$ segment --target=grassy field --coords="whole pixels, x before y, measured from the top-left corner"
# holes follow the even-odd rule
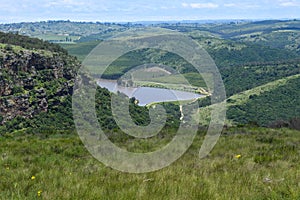
[[[88,54],[99,44],[99,41],[92,41],[90,42],[79,43],[69,44],[65,43],[59,44],[60,46],[64,48],[68,51],[70,55],[76,56],[80,61],[83,61]]]
[[[202,77],[199,73],[188,73],[184,74],[177,74],[169,75],[154,77],[149,77],[143,76],[138,78],[137,80],[153,82],[165,84],[186,84],[184,85],[190,84],[197,87],[206,87],[206,85]],[[146,74],[149,76],[150,73]],[[140,74],[138,75],[140,76]]]
[[[76,135],[25,135],[15,136],[8,134],[0,137],[0,170],[0,199],[120,199],[256,199],[300,199],[300,159],[299,155],[300,149],[299,141],[300,137],[299,131],[294,131],[286,129],[277,130],[251,127],[225,129],[222,135],[214,149],[207,158],[199,160],[198,153],[204,133],[199,133],[192,146],[184,156],[168,167],[158,171],[146,174],[134,174],[122,173],[105,166],[95,159],[88,153],[79,139]],[[126,145],[133,147],[132,143]]]

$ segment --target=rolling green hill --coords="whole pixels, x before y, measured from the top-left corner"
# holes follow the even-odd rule
[[[41,22],[28,22],[8,24],[0,24],[0,31],[4,32],[8,32],[19,33],[19,34],[38,38],[44,40],[54,42],[62,43],[69,42],[69,43],[74,42],[78,40],[82,37],[88,36],[94,34],[110,34],[108,33],[124,30],[127,28],[119,24],[111,23],[104,23],[82,22],[60,21],[43,21]]]
[[[57,39],[66,37],[61,33],[74,37],[79,37],[89,42],[67,41],[70,43],[57,45],[34,38],[11,33],[0,33],[0,199],[159,199],[300,199],[299,182],[300,178],[299,135],[300,125],[300,65],[298,51],[291,43],[299,39],[295,33],[300,21],[274,21],[206,24],[165,24],[161,26],[186,33],[198,41],[211,55],[217,63],[227,91],[227,120],[216,146],[204,159],[198,159],[199,151],[207,133],[211,106],[209,97],[197,100],[201,106],[199,112],[201,120],[197,134],[192,145],[183,156],[166,168],[154,172],[139,174],[122,173],[104,165],[93,157],[75,132],[72,114],[72,98],[74,79],[80,63],[74,56],[81,60],[99,43],[100,37],[132,27],[128,25],[120,26],[115,24],[59,22],[21,23],[0,26],[0,30],[17,31],[21,34],[31,34],[35,37]],[[136,153],[153,152],[166,146],[173,140],[181,123],[182,109],[177,102],[161,103],[167,114],[166,124],[158,134],[149,138],[135,138],[124,133],[117,124],[112,113],[111,104],[111,97],[118,97],[129,101],[130,116],[136,125],[146,126],[150,123],[149,110],[156,106],[138,106],[135,98],[130,99],[121,93],[114,94],[105,89],[98,87],[95,96],[95,106],[99,124],[110,141],[121,149]],[[167,52],[145,49],[140,51],[133,51],[117,59],[105,73],[105,78],[118,79],[136,66],[149,62],[167,65],[172,69],[156,66],[135,71],[133,78],[143,82],[169,84],[184,84],[181,74],[195,87],[205,87],[203,80],[191,65],[177,56]],[[273,128],[258,127],[267,125]],[[89,81],[88,75],[85,80]]]
[[[269,83],[263,86],[258,87],[245,92],[241,95],[236,95],[229,98],[227,102],[229,102],[228,105],[227,118],[235,123],[244,124],[251,122],[257,123],[260,125],[269,125],[273,122],[281,120],[288,121],[294,118],[299,117],[300,113],[300,93],[299,89],[300,81],[300,74],[292,76]]]
[[[78,60],[83,61],[88,54],[98,45],[100,41],[93,41],[89,42],[86,42],[70,44],[62,43],[58,44],[63,48],[66,49],[70,55],[76,56]]]
[[[228,98],[231,99],[245,91],[256,91],[256,89],[288,77],[300,74],[300,57],[296,49],[292,47],[292,43],[297,44],[299,21],[295,20],[293,21],[277,21],[245,22],[241,23],[197,25],[193,24],[171,24],[163,27],[184,32],[188,34],[207,50],[216,63],[219,69],[224,82]],[[299,117],[300,113],[296,104],[286,102],[291,102],[298,101],[298,96],[297,82],[289,82],[288,85],[277,88],[263,94],[256,94],[246,101],[239,105],[231,105],[229,102],[228,120],[236,124],[242,124],[256,121],[260,125],[267,125],[273,121],[280,120],[288,120],[293,117]],[[186,77],[191,84],[198,87],[205,87],[202,78],[196,75],[192,67],[174,55],[163,52],[153,52],[146,50],[125,55],[118,60],[114,62],[106,72],[106,78],[110,78],[117,79],[132,68],[147,62],[158,62],[170,66],[179,73]],[[142,85],[168,84],[176,81],[177,74],[169,76],[153,77],[144,77]],[[83,57],[84,49],[89,50],[84,46],[93,43],[79,43],[77,44],[65,46],[71,54],[81,57]],[[288,97],[282,98],[285,90]],[[258,34],[254,38],[253,34]],[[147,60],[150,56],[152,60]]]
[[[278,79],[300,73],[300,65],[299,63],[300,57],[291,51],[256,45],[215,38],[199,37],[201,38],[195,38],[210,54],[215,61],[219,69],[226,87],[226,91],[229,96]],[[149,62],[163,63],[172,67],[178,72],[184,75],[191,84],[197,86],[205,87],[205,85],[201,84],[201,78],[197,83],[197,75],[191,75],[195,72],[192,66],[182,60],[171,54],[167,54],[164,52],[157,52],[142,51],[138,52],[133,52],[123,56],[112,64],[107,70],[103,77],[115,79],[119,77],[134,67]],[[97,42],[94,43],[91,42],[66,45],[63,44],[62,47],[66,47],[69,53],[80,58],[85,57],[91,48],[97,45]],[[157,78],[151,81],[165,83],[167,79]],[[151,56],[151,60],[147,59]]]
[[[189,35],[205,48],[217,64],[225,85],[228,98],[231,99],[245,91],[251,91],[263,86],[300,73],[300,57],[298,53],[298,46],[300,21],[296,20],[283,21],[279,20],[268,20],[270,21],[227,23],[201,24],[178,23],[154,25],[183,32]],[[82,61],[91,50],[99,44],[100,40],[109,35],[132,28],[140,27],[143,25],[122,25],[106,23],[81,23],[65,21],[53,21],[52,22],[26,23],[1,25],[0,30],[15,31],[20,29],[19,34],[29,33],[34,35],[43,34],[46,38],[47,34],[68,34],[81,37],[76,42],[59,44],[72,55]],[[137,84],[149,86],[159,84],[180,84],[179,74],[183,75],[195,88],[200,87],[205,89],[206,85],[191,65],[172,53],[146,49],[127,53],[111,64],[101,78],[117,79],[135,67],[147,63],[157,63],[170,66],[175,72],[169,75],[157,76],[153,74],[149,78],[145,72],[144,80],[137,80]],[[298,90],[296,86],[297,82],[291,81],[281,87],[262,93],[256,94],[250,99],[238,105],[233,105],[229,103],[228,118],[232,123],[246,123],[254,121],[261,125],[265,125],[272,121],[281,119],[286,120],[290,117],[295,117],[299,116],[297,107],[291,104],[287,105],[286,101],[293,102],[293,98],[297,100]],[[51,56],[53,52],[67,53],[63,49],[55,45],[37,40],[33,45],[27,37],[17,36],[25,42],[21,43],[14,41],[14,34],[6,34],[7,43],[13,45],[13,50],[20,48],[28,49],[32,52],[38,52],[44,56]],[[274,109],[267,113],[265,108],[260,109],[263,113],[259,117],[255,115],[256,106],[261,104],[272,105]],[[290,99],[282,98],[285,90]],[[62,26],[66,26],[64,33],[62,31]],[[2,48],[8,48],[3,43]],[[209,101],[200,104],[206,105]],[[271,98],[274,102],[270,103]]]
[[[270,47],[274,48],[290,50],[298,54],[300,53],[300,39],[299,41],[300,33],[300,20],[268,20],[264,21],[254,21],[222,23],[208,24],[176,24],[160,25],[169,29],[176,30],[187,33],[193,37],[205,37],[217,39],[234,40],[234,41],[245,42],[249,44],[256,44],[261,45],[265,47]]]
[[[267,126],[277,121],[281,121],[282,120],[287,122],[294,118],[299,118],[300,110],[300,93],[299,89],[300,81],[300,74],[291,76],[277,80],[242,92],[229,97],[227,100],[227,124],[231,125],[246,124],[250,123],[255,124],[262,126]],[[202,101],[203,106],[200,110],[200,118],[202,124],[206,124],[210,121],[209,115],[211,106],[205,106]]]

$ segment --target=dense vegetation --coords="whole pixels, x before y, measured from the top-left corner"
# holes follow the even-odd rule
[[[96,109],[97,115],[101,128],[105,131],[111,133],[116,131],[120,132],[120,129],[116,123],[112,114],[111,105],[111,95],[119,95],[119,98],[127,99],[129,103],[129,111],[131,116],[134,123],[140,126],[147,126],[150,122],[149,113],[149,109],[150,108],[136,105],[135,98],[130,99],[122,93],[114,94],[110,93],[107,89],[103,89],[99,87],[96,93]],[[178,127],[180,122],[179,119],[181,115],[180,111],[178,106],[172,103],[162,103],[165,109],[167,114],[167,119],[164,130],[162,132],[172,129],[176,130]],[[129,118],[125,120],[130,120]]]
[[[288,80],[284,86],[280,86],[273,90],[263,93],[259,95],[251,95],[249,100],[245,103],[241,105],[230,106],[227,112],[228,119],[235,121],[236,123],[245,124],[251,122],[256,122],[260,125],[269,125],[269,123],[279,120],[285,120],[287,121],[293,117],[299,117],[300,109],[300,93],[299,88],[300,82],[300,78],[295,78],[297,79]]]
[[[74,129],[71,108],[71,98],[73,82],[76,72],[80,65],[78,61],[64,50],[60,46],[25,36],[9,33],[0,33],[1,44],[0,47],[0,83],[1,87],[0,94],[0,99],[1,107],[0,111],[1,119],[0,134],[26,128],[35,129],[42,129],[48,132],[59,130]]]
[[[293,75],[300,74],[300,68],[299,59],[291,62],[273,63],[263,63],[251,65],[238,66],[232,67],[227,67],[220,70],[226,88],[226,92],[229,98],[232,94],[233,95],[241,92],[267,83],[273,81],[286,77]]]
[[[59,46],[59,45],[52,44],[48,42],[44,41],[34,38],[32,38],[13,33],[6,33],[0,32],[0,43],[11,45],[21,46],[22,48],[31,50],[38,49],[47,50],[53,52],[67,53],[67,51]],[[6,47],[9,48],[9,47],[10,46]]]

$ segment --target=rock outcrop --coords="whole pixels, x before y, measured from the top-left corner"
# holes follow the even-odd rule
[[[0,44],[0,126],[17,117],[30,118],[42,112],[47,112],[50,108],[58,105],[68,96],[72,94],[73,81],[75,76],[76,71],[80,65],[78,61],[73,57],[69,56],[64,52],[56,52],[44,50],[33,50],[25,49],[19,46],[4,44]]]

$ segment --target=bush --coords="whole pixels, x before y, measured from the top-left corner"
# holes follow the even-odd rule
[[[300,118],[294,118],[290,120],[290,128],[298,130],[300,130]]]
[[[8,44],[3,48],[7,51],[9,51],[13,50],[12,46]]]

